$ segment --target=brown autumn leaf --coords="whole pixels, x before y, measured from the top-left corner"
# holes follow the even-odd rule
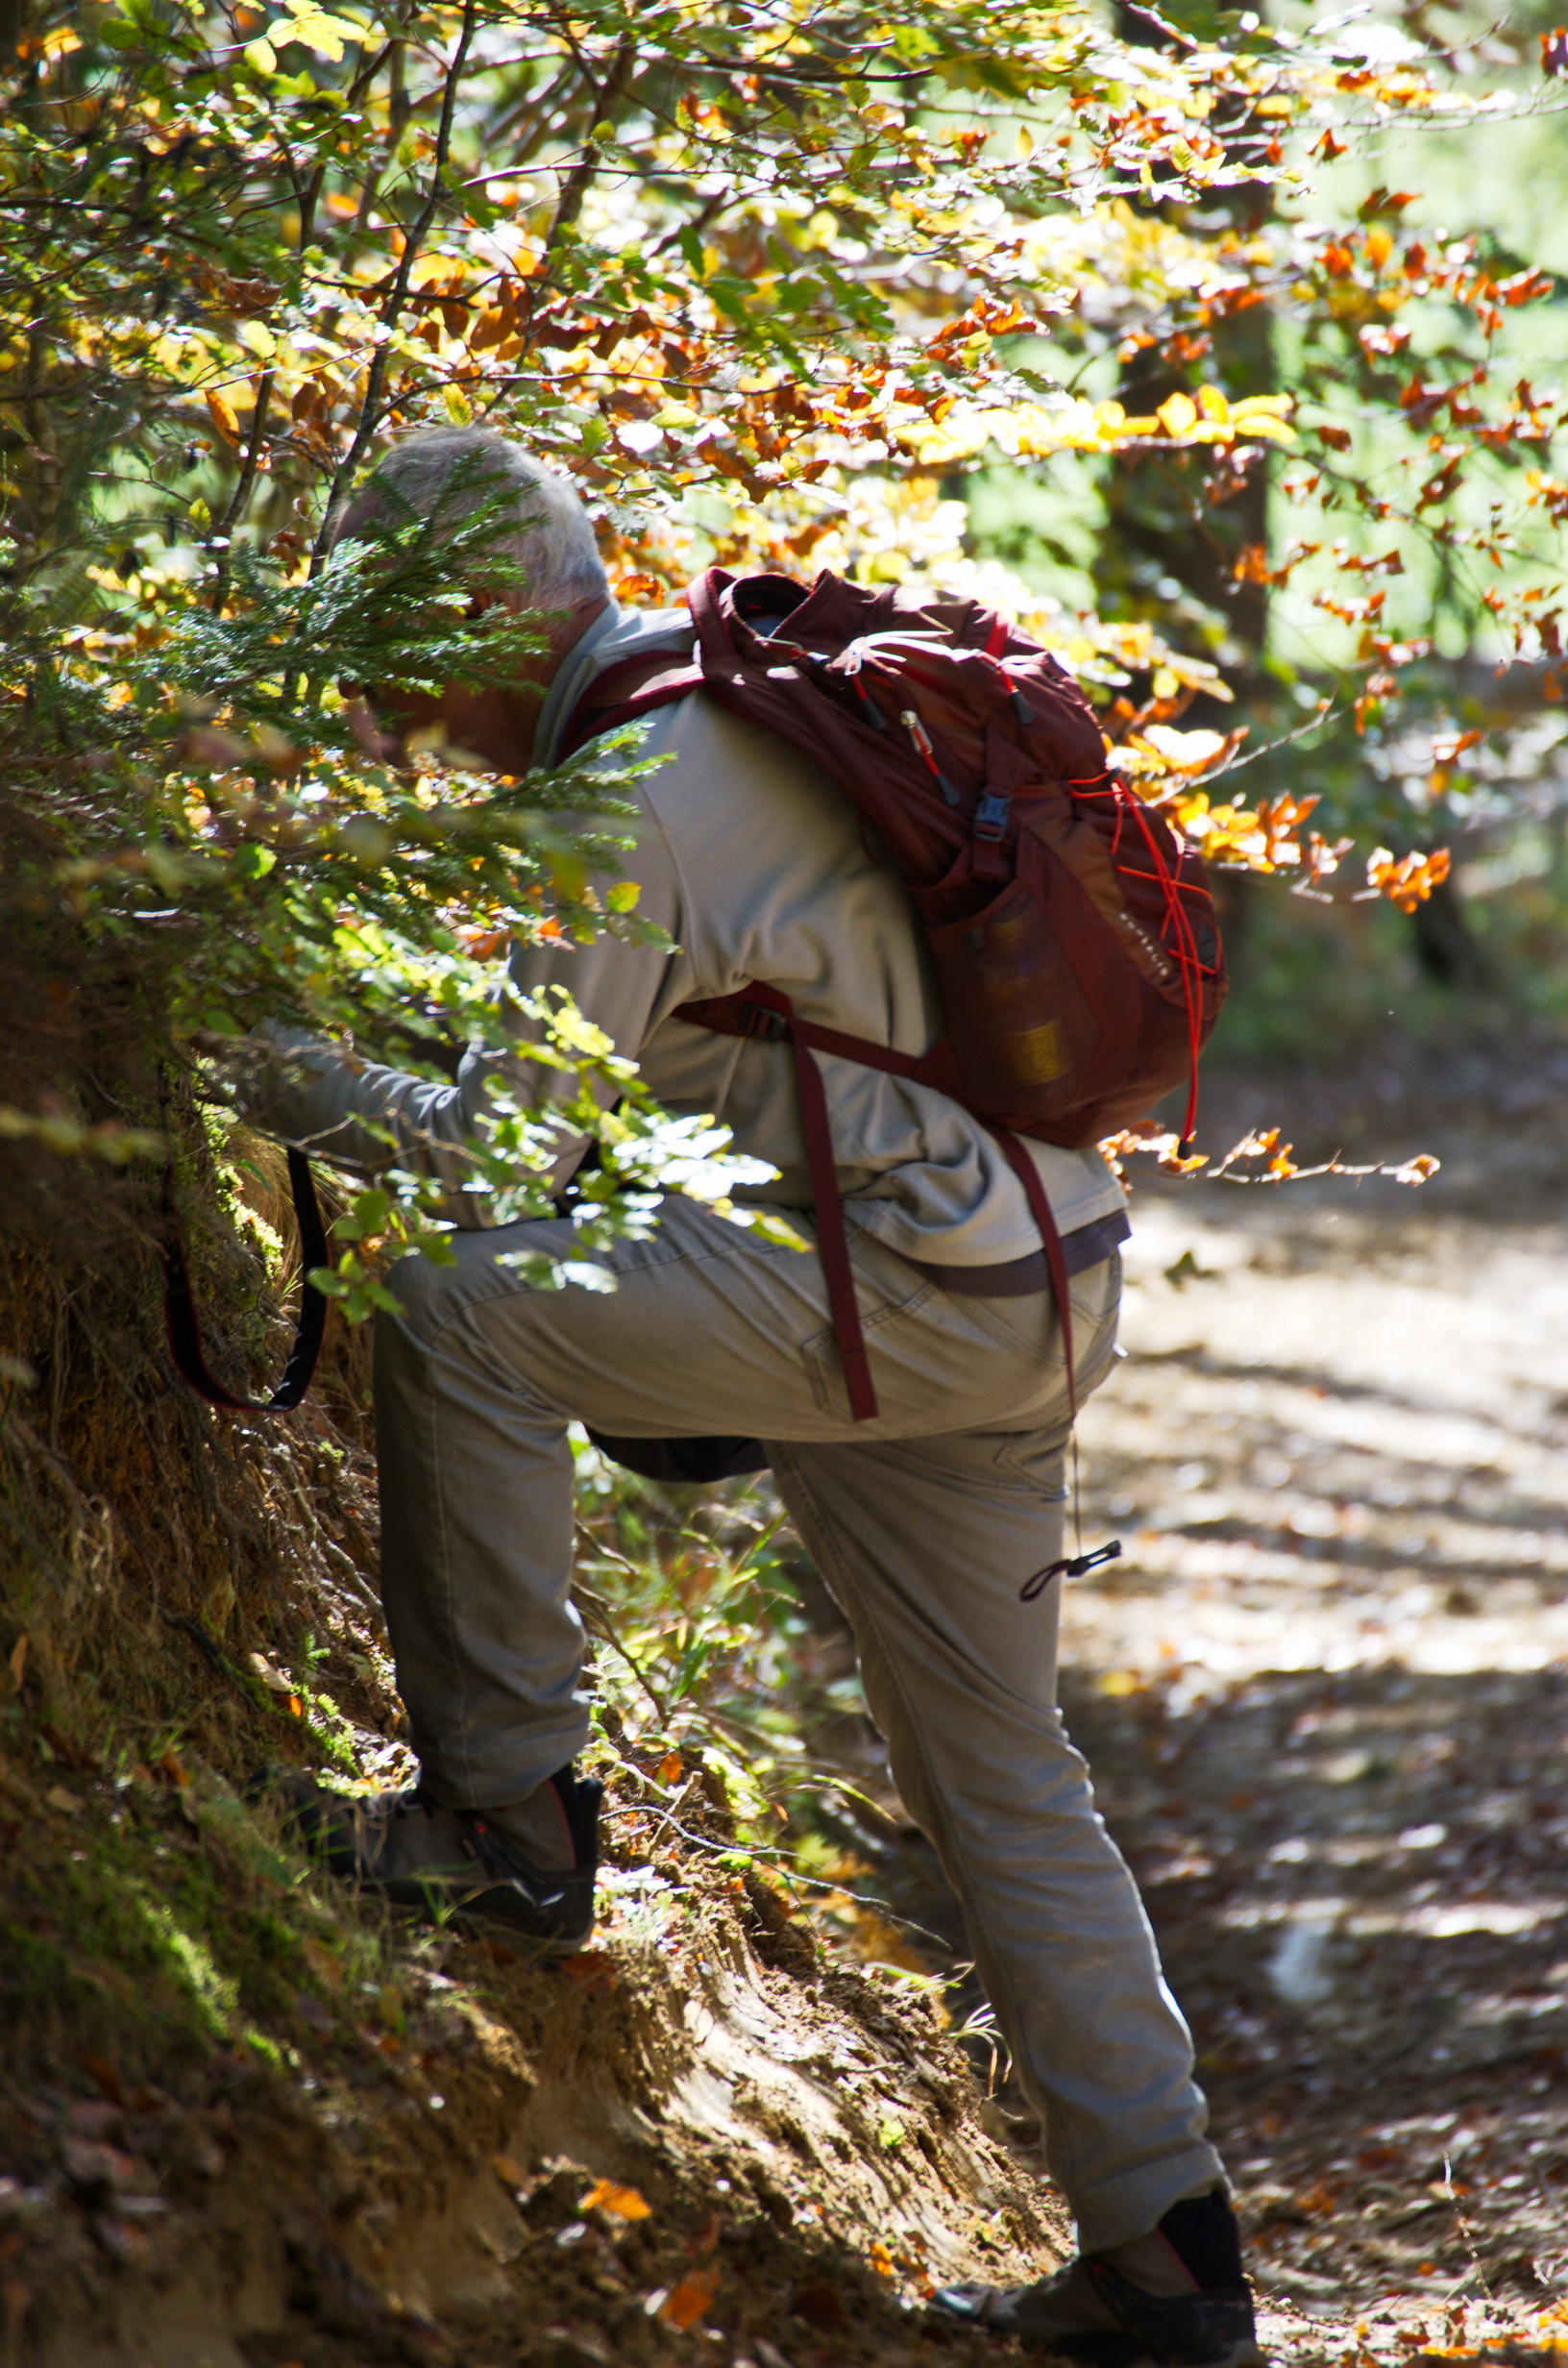
[[[561,1961],[564,1969],[576,1987],[587,1996],[607,1995],[617,1987],[617,1977],[613,1959],[608,1952],[600,1950],[584,1950]]]
[[[718,2264],[687,2274],[666,2296],[657,2312],[658,2317],[683,2331],[695,2326],[711,2306],[718,2288],[720,2274]]]

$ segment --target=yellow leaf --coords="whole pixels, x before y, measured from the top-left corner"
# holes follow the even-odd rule
[[[346,43],[356,43],[362,38],[361,29],[348,19],[332,15],[308,0],[285,0],[295,20],[292,27],[279,27],[283,38],[295,40],[334,63],[341,61]]]
[[[277,56],[272,42],[263,35],[244,44],[242,55],[261,73],[271,74],[277,67]]]
[[[583,2197],[581,2207],[582,2210],[597,2209],[620,2220],[636,2221],[651,2217],[651,2208],[637,2188],[601,2179]]]
[[[1211,384],[1205,384],[1199,390],[1197,401],[1199,409],[1206,419],[1225,423],[1231,416],[1230,405],[1221,391]]]
[[[1167,727],[1150,726],[1137,737],[1137,744],[1151,752],[1165,770],[1187,777],[1200,773],[1223,756],[1227,744],[1225,736],[1213,731],[1181,732]]]
[[[1187,394],[1177,392],[1158,407],[1156,416],[1170,436],[1179,437],[1188,434],[1196,424],[1198,416],[1197,408]]]
[[[206,400],[212,421],[220,435],[236,451],[241,443],[238,418],[233,407],[221,392],[209,388],[206,394]]]

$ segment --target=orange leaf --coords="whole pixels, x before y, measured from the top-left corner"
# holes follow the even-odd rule
[[[584,2211],[591,2209],[600,2210],[612,2217],[627,2221],[641,2220],[651,2216],[651,2208],[637,2188],[600,2179],[582,2199],[580,2208]]]
[[[683,2331],[695,2325],[711,2306],[719,2284],[719,2268],[714,2266],[688,2274],[671,2290],[660,2306],[657,2315]]]
[[[209,389],[206,394],[206,402],[214,426],[221,436],[236,451],[240,444],[240,431],[237,415],[226,397],[218,391]]]
[[[589,1950],[579,1952],[561,1961],[565,1970],[576,1987],[586,1995],[607,1994],[617,1986],[613,1957],[608,1952]]]
[[[503,927],[488,927],[478,925],[458,929],[456,933],[459,942],[470,958],[477,961],[491,960],[508,950],[511,941],[511,931]]]
[[[679,1778],[683,1770],[683,1764],[680,1752],[676,1749],[672,1749],[661,1763],[658,1771],[658,1775],[661,1781],[667,1784],[672,1784]]]

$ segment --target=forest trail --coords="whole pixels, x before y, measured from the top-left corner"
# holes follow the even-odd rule
[[[1193,2024],[1218,2137],[1237,2182],[1271,2351],[1293,2360],[1395,2359],[1428,2343],[1488,2354],[1568,2339],[1568,1228],[1544,1221],[1533,1175],[1517,1222],[1445,1213],[1443,1194],[1397,1198],[1389,1187],[1139,1188],[1120,1367],[1083,1419],[1086,1540],[1120,1534],[1126,1558],[1072,1590],[1066,1616],[1064,1694],[1070,1727],[1093,1765],[1103,1810],[1139,1875],[1176,1992]]]

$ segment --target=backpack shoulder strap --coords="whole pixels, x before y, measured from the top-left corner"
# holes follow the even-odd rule
[[[634,654],[617,662],[597,677],[569,718],[563,733],[556,762],[564,761],[591,740],[663,704],[676,703],[701,687],[704,678],[701,665],[674,657],[669,650]]]

